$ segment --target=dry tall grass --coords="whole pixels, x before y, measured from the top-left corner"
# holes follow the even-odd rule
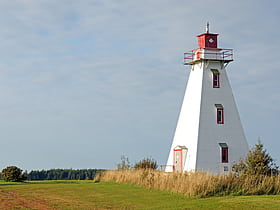
[[[183,194],[187,196],[208,197],[218,195],[249,195],[272,194],[280,194],[280,175],[271,177],[265,176],[237,176],[233,174],[227,175],[213,175],[199,172],[189,173],[167,173],[162,171],[150,170],[111,170],[103,173],[94,180],[103,181],[114,181],[118,183],[127,183],[142,186],[151,189],[155,189],[173,192]]]

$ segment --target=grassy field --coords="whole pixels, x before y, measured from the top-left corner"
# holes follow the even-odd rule
[[[202,198],[188,198],[182,195],[153,190],[149,190],[136,186],[124,184],[119,184],[112,182],[103,182],[95,183],[92,181],[35,181],[34,182],[16,183],[8,183],[0,182],[0,209],[280,209],[280,195],[260,196],[233,196]]]

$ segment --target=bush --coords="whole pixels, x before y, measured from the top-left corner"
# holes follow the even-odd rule
[[[154,159],[150,158],[146,158],[136,163],[134,166],[135,169],[149,169],[156,170],[158,167],[157,163]]]
[[[26,180],[26,178],[27,178],[25,173],[22,173],[22,170],[19,168],[15,166],[10,166],[6,167],[6,168],[2,170],[1,176],[4,181],[11,182],[20,182]]]
[[[246,175],[255,175],[257,176],[262,175],[269,176],[276,175],[278,172],[278,167],[274,162],[274,161],[267,151],[263,148],[263,144],[259,141],[249,152],[245,159],[241,159],[239,163],[233,165],[233,168],[236,173]]]

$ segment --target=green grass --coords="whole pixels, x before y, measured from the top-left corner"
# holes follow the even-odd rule
[[[280,209],[280,195],[260,196],[236,196],[214,197],[202,199],[194,198],[188,198],[182,195],[153,190],[148,190],[137,186],[107,182],[94,183],[93,181],[32,181],[34,182],[16,183],[8,183],[0,182],[0,209],[61,209]]]

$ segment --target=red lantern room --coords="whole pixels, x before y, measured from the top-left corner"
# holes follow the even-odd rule
[[[218,34],[209,33],[209,23],[207,23],[206,29],[206,33],[201,34],[197,36],[198,38],[198,48],[217,48],[218,46],[217,42],[217,38]]]
[[[217,38],[218,34],[214,34],[210,33],[208,31],[205,33],[201,34],[197,36],[198,38],[198,48],[216,48],[218,47],[217,42]]]

